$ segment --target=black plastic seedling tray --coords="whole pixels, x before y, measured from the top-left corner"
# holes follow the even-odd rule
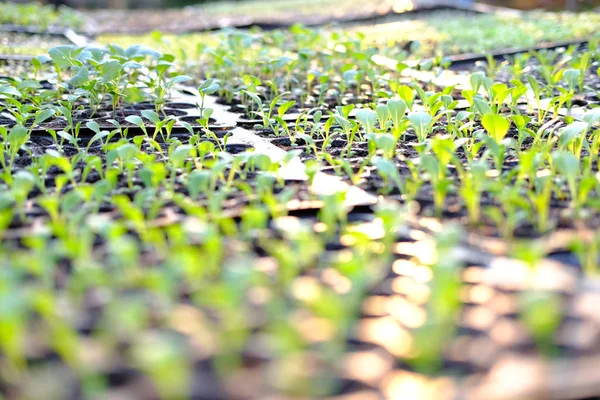
[[[447,57],[452,63],[449,69],[454,70],[460,69],[463,70],[472,68],[476,62],[485,61],[490,57],[496,60],[502,60],[508,57],[520,54],[545,50],[554,50],[571,46],[583,46],[589,43],[589,39],[580,39],[576,40],[546,43],[532,47],[513,49],[504,49],[493,51],[487,54],[478,54],[474,53],[449,56]]]

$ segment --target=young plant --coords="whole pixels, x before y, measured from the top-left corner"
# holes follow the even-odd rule
[[[482,124],[488,135],[480,135],[480,136],[486,144],[494,159],[496,170],[501,174],[506,150],[509,144],[504,139],[510,128],[510,121],[501,115],[495,114],[487,114],[482,117]]]

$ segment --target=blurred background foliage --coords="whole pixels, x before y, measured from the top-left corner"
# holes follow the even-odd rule
[[[224,1],[214,0],[41,0],[42,3],[61,5],[66,5],[77,8],[115,8],[119,9],[132,8],[174,8],[199,4],[214,3],[232,3],[253,0],[228,0]],[[550,9],[588,9],[600,6],[600,0],[484,0],[479,2],[506,7],[525,9],[545,8]],[[444,1],[420,0],[412,0],[415,4],[424,3],[428,4],[437,3],[449,5],[464,5],[472,2],[474,0],[448,0]],[[269,0],[275,3],[284,3],[286,0]],[[396,2],[404,2],[407,0],[389,0],[391,3]],[[16,2],[28,2],[28,0],[16,0]],[[335,4],[335,0],[330,1]]]

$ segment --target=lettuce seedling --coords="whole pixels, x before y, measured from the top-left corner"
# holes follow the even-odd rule
[[[360,135],[358,132],[359,125],[355,122],[349,119],[343,115],[345,111],[341,111],[339,107],[334,115],[335,122],[340,126],[346,137],[347,143],[348,141],[345,151],[346,154],[350,154],[351,148],[353,144],[357,133]]]
[[[377,121],[379,125],[379,129],[383,131],[386,131],[389,127],[391,124],[391,120],[390,122],[391,116],[390,111],[387,105],[382,104],[378,104],[376,108],[377,117]]]
[[[459,189],[459,193],[462,197],[466,207],[471,223],[476,224],[480,223],[481,213],[480,208],[481,196],[485,188],[486,180],[486,174],[488,170],[488,166],[486,162],[482,160],[469,162],[468,170],[463,173],[461,177],[461,185]]]
[[[408,114],[408,118],[417,136],[419,143],[421,144],[425,142],[431,130],[433,120],[430,114],[425,112],[412,112]]]
[[[442,214],[446,197],[452,185],[452,181],[446,177],[447,170],[447,166],[438,161],[434,155],[426,154],[420,157],[419,165],[429,176],[432,187],[435,211],[438,216]]]
[[[553,181],[549,171],[542,170],[537,173],[533,180],[534,184],[533,189],[528,191],[528,197],[532,200],[533,207],[531,211],[533,214],[533,218],[536,222],[536,228],[541,233],[545,233],[549,226],[550,218],[549,220],[550,202],[552,197]]]
[[[517,129],[518,135],[517,144],[517,148],[521,149],[525,140],[529,137],[534,137],[535,134],[528,126],[532,118],[527,116],[521,115],[511,115],[510,119]]]
[[[516,185],[508,188],[503,182],[488,182],[486,184],[487,189],[494,194],[494,197],[497,198],[501,208],[494,206],[490,206],[485,209],[485,215],[493,221],[502,237],[506,240],[512,240],[516,226],[528,217],[525,210],[531,208],[528,199],[524,198],[521,187]]]
[[[365,131],[367,136],[375,132],[375,125],[377,122],[377,113],[369,109],[362,109],[356,112],[356,118],[361,124]]]
[[[25,211],[24,206],[29,194],[35,186],[35,180],[34,175],[27,171],[21,170],[13,174],[13,179],[11,189],[14,199],[19,210],[19,213],[22,221],[25,221]]]
[[[570,250],[574,252],[577,256],[584,272],[588,275],[593,277],[597,275],[599,266],[598,261],[600,258],[600,237],[598,233],[595,233],[593,237],[588,240],[583,239],[579,237],[574,238],[569,247]]]
[[[549,90],[545,86],[541,85],[534,77],[530,75],[526,75],[526,78],[533,93],[535,98],[537,110],[538,119],[537,120],[538,125],[542,125],[544,117],[546,113],[541,104],[541,97]]]
[[[0,292],[0,318],[3,322],[0,331],[0,348],[5,356],[7,364],[7,372],[11,370],[15,372],[25,371],[27,364],[25,357],[24,344],[22,339],[26,334],[26,329],[28,312],[27,308],[25,295],[18,291],[11,291],[9,286],[5,284]]]
[[[551,155],[553,165],[560,174],[565,177],[569,190],[571,198],[571,204],[577,216],[578,215],[581,207],[592,188],[596,185],[597,181],[595,177],[586,174],[585,176],[581,177],[580,163],[576,156],[569,152],[560,150],[558,151],[554,151]],[[582,178],[578,183],[578,178]]]
[[[17,157],[19,151],[29,139],[30,134],[26,128],[22,126],[16,125],[7,132],[6,127],[0,126],[0,134],[4,140],[0,144],[0,163],[3,167],[1,175],[5,182],[10,185],[12,181],[12,171],[13,165]],[[8,155],[8,160],[6,160],[6,155]]]
[[[567,84],[568,88],[571,93],[575,93],[577,91],[581,92],[583,89],[583,83],[580,87],[580,81],[582,80],[581,75],[582,77],[581,71],[576,69],[567,69],[563,71],[563,79]]]
[[[406,193],[406,189],[405,184],[396,166],[392,161],[379,157],[373,157],[371,160],[372,165],[375,166],[377,172],[383,181],[383,185],[380,190],[382,194],[388,194],[392,191],[394,187],[402,194]],[[389,184],[395,185],[393,187]]]
[[[460,277],[462,263],[457,256],[456,250],[463,232],[456,226],[450,226],[436,236],[436,263],[430,266],[434,272],[433,278],[429,284],[431,297],[426,304],[428,320],[413,332],[414,344],[413,350],[410,358],[406,360],[409,365],[418,371],[430,374],[435,373],[442,366],[445,343],[449,342],[457,331],[456,321],[462,307],[461,295],[463,287]]]
[[[220,89],[220,84],[211,78],[205,81],[198,87],[198,91],[201,98],[200,111],[200,116],[204,116],[204,109],[205,97],[208,95],[212,95]]]
[[[252,99],[253,104],[256,104],[257,111],[250,111],[255,116],[260,116],[262,119],[262,127],[266,129],[271,129],[275,134],[279,134],[278,133],[273,125],[272,116],[274,110],[280,99],[289,93],[283,93],[277,96],[271,101],[269,106],[268,111],[266,111],[262,101],[258,95],[249,91],[243,90],[242,92]]]
[[[493,155],[496,168],[501,173],[505,155],[506,145],[504,139],[510,127],[510,122],[507,118],[497,114],[487,114],[482,117],[482,124],[489,136],[490,140],[486,136],[482,136],[489,150]]]
[[[126,121],[133,124],[142,130],[146,136],[149,136],[142,118],[136,115],[130,115],[125,118]]]
[[[405,101],[401,100],[396,100],[392,99],[387,102],[387,106],[390,114],[390,119],[392,123],[392,132],[396,139],[398,140],[402,134],[406,131],[408,124],[404,119],[408,107]]]
[[[378,150],[380,150],[385,158],[390,159],[394,158],[396,152],[397,142],[396,138],[392,134],[386,133],[380,133],[376,134],[371,134],[367,136],[369,149],[369,154],[372,155]]]
[[[338,226],[340,230],[343,230],[347,221],[347,216],[345,204],[346,193],[341,191],[332,194],[319,196],[323,203],[323,207],[319,210],[318,215],[319,220],[325,224],[327,228],[327,232],[329,236],[334,235]]]
[[[404,101],[408,108],[408,110],[412,110],[412,108],[415,97],[413,90],[410,86],[402,85],[398,87],[396,91],[400,99]]]
[[[587,144],[587,140],[586,136],[589,124],[585,122],[574,122],[561,131],[559,138],[558,143],[560,149],[567,149],[579,160],[581,157],[581,153],[583,149]]]
[[[527,328],[534,338],[541,350],[547,353],[551,353],[555,351],[553,348],[554,336],[561,323],[562,319],[563,309],[562,302],[559,295],[555,293],[538,291],[526,291],[520,295],[520,313],[519,318]]]
[[[284,118],[287,111],[296,104],[296,101],[293,100],[286,102],[279,107],[277,111],[278,116],[273,117],[276,123],[274,127],[275,134],[279,136],[280,132],[284,132],[291,140],[292,136],[290,130],[287,123]]]

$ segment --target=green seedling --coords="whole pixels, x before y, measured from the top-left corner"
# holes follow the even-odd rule
[[[0,134],[4,140],[0,144],[0,163],[3,167],[1,175],[3,180],[10,185],[12,182],[12,168],[19,151],[29,138],[29,134],[26,128],[18,125],[7,131],[6,127],[0,127]],[[8,155],[8,159],[6,159],[6,155]]]
[[[496,168],[500,173],[502,170],[505,154],[508,144],[504,139],[510,128],[510,121],[501,115],[493,114],[487,114],[482,117],[482,124],[489,136],[480,136],[485,142],[494,159]]]
[[[433,120],[429,113],[421,112],[412,112],[408,114],[408,118],[416,134],[419,143],[424,143],[431,131]]]
[[[360,123],[365,131],[366,135],[373,134],[375,130],[375,126],[377,122],[377,117],[378,119],[377,113],[371,110],[366,109],[362,109],[356,112],[356,118]]]
[[[400,194],[406,193],[406,189],[405,184],[395,164],[389,160],[378,157],[372,157],[371,162],[376,169],[383,182],[382,188],[380,189],[382,194],[388,194],[393,191],[394,187]]]
[[[525,325],[531,333],[540,349],[545,352],[552,354],[557,350],[553,348],[554,336],[562,320],[562,303],[558,294],[548,292],[534,291],[529,291],[522,294],[520,300],[521,310],[520,319]]]
[[[204,114],[204,110],[205,98],[207,95],[211,95],[217,92],[220,88],[220,84],[213,79],[207,79],[198,87],[198,91],[201,98],[200,111],[200,115],[203,116]]]

